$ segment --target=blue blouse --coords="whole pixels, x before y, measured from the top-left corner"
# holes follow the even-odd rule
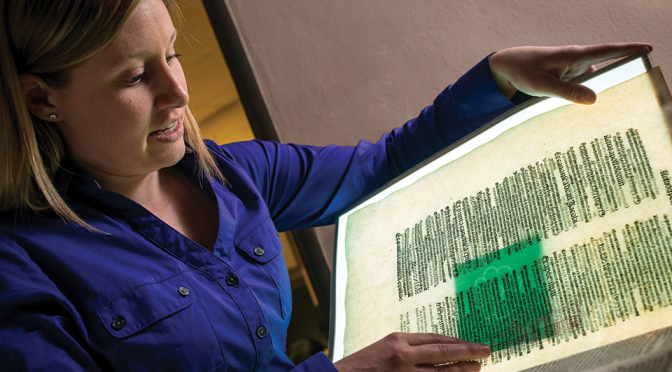
[[[315,147],[254,141],[219,146],[207,140],[209,148],[230,185],[197,180],[194,154],[188,154],[176,165],[216,200],[219,212],[219,230],[213,253],[189,240],[129,198],[100,189],[92,178],[70,166],[62,167],[54,183],[73,210],[105,235],[63,221],[52,211],[37,213],[0,212],[0,364],[3,370],[88,371],[108,370],[127,371],[336,371],[321,352],[295,367],[285,354],[286,333],[292,309],[290,283],[277,232],[333,223],[335,215],[343,208],[512,107],[493,81],[486,58],[440,95],[417,118],[383,136],[377,143],[362,141],[355,147]]]

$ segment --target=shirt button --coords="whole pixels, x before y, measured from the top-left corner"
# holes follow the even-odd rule
[[[111,325],[114,330],[120,330],[124,327],[125,323],[125,319],[123,317],[119,316],[113,320],[113,321]]]
[[[261,339],[265,337],[267,333],[267,331],[265,327],[261,326],[257,328],[256,333],[257,337]]]
[[[190,293],[189,289],[185,287],[179,287],[178,292],[181,296],[185,297],[189,295]]]
[[[265,252],[264,248],[260,246],[254,249],[254,254],[257,256],[262,256]]]
[[[238,283],[238,279],[236,275],[235,274],[231,274],[226,277],[226,281],[227,285],[232,286]]]

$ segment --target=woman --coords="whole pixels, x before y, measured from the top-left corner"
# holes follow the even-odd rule
[[[277,231],[328,224],[341,208],[513,106],[508,99],[518,90],[535,95],[558,95],[576,102],[591,103],[597,99],[592,91],[564,81],[592,70],[592,64],[652,47],[638,43],[585,47],[508,49],[486,58],[413,120],[374,143],[362,142],[355,148],[334,147],[320,148],[253,141],[222,146],[202,140],[189,110],[186,82],[173,45],[177,34],[168,12],[175,7],[171,0],[133,0],[94,2],[87,0],[0,0],[1,133],[0,230],[0,361],[11,370],[117,370],[342,371],[479,370],[478,363],[467,360],[489,356],[489,347],[435,334],[394,334],[332,365],[322,353],[295,367],[284,354],[286,331],[291,311],[290,288]]]

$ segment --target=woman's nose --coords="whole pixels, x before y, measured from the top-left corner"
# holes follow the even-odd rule
[[[155,100],[155,105],[158,110],[174,107],[185,107],[189,101],[189,98],[186,81],[184,74],[179,62],[175,61],[174,63],[179,65],[165,65],[162,73],[161,74],[160,82]]]

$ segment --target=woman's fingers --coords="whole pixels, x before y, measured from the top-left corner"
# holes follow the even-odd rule
[[[371,345],[336,362],[335,366],[339,372],[361,371],[382,372],[434,371],[449,372],[468,372],[480,370],[480,364],[469,360],[487,358],[490,354],[490,349],[485,345],[471,343],[456,338],[435,334],[417,334],[393,333]]]
[[[450,363],[452,364],[433,366],[423,366],[419,367],[418,371],[429,372],[477,372],[481,370],[481,366],[478,362],[474,361],[462,361],[464,362]]]
[[[643,43],[621,43],[560,48],[555,52],[557,56],[549,56],[548,64],[553,73],[547,73],[539,76],[536,84],[532,83],[531,90],[539,95],[559,97],[575,103],[592,104],[597,100],[596,94],[585,86],[567,81],[586,74],[595,71],[594,65],[613,59],[627,56],[643,50],[651,51],[652,45]],[[563,70],[564,74],[557,74],[557,69]]]
[[[607,61],[612,59],[624,57],[645,50],[650,53],[653,47],[653,45],[646,43],[615,43],[609,44],[593,45],[578,47],[577,53],[582,61],[591,65]]]
[[[575,103],[586,104],[593,104],[597,98],[596,94],[590,89],[582,85],[561,80],[549,74],[543,77],[538,83],[538,87],[534,92],[541,96],[545,96],[558,97]]]
[[[402,334],[398,334],[405,338],[406,342],[410,345],[419,345],[435,343],[437,344],[442,343],[446,344],[467,343],[467,341],[457,338],[434,333],[404,333]]]
[[[616,58],[624,57],[644,50],[649,51],[653,49],[650,43],[620,43],[618,44],[608,44],[584,46],[544,47],[523,47],[506,49],[492,55],[490,59],[490,65],[495,81],[505,95],[509,98],[518,90],[530,95],[560,97],[576,103],[591,104],[596,101],[596,94],[589,89],[571,82],[575,78],[594,70],[594,64],[600,63]]]
[[[487,358],[491,353],[490,348],[486,345],[471,343],[448,344],[442,343],[437,344],[432,344],[418,345],[412,348],[409,354],[409,361],[414,364],[427,364],[434,365],[462,361]]]

